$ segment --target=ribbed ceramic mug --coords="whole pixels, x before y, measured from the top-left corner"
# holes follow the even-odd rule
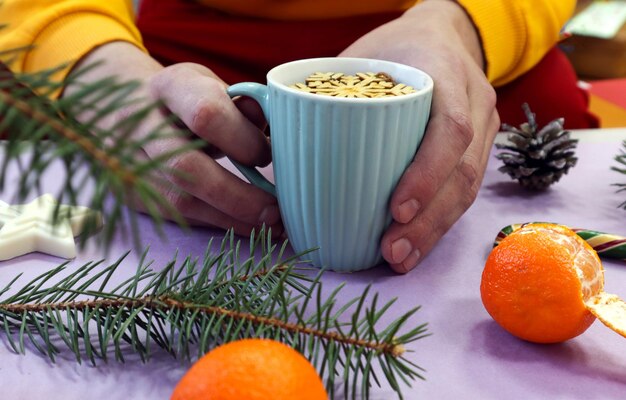
[[[342,272],[361,270],[381,264],[380,239],[392,220],[389,206],[389,199],[401,176],[413,158],[423,137],[429,115],[434,81],[425,73],[405,65],[381,60],[350,58],[319,58],[294,61],[273,68],[267,75],[267,85],[240,82],[227,89],[230,96],[248,96],[260,103],[270,127],[275,187],[256,170],[235,163],[246,178],[256,185],[277,196],[283,222],[293,248],[297,253],[316,248],[305,256],[316,266]],[[342,98],[309,93],[289,86],[302,82],[314,72],[339,72],[351,75],[370,72],[384,72],[396,81],[413,87],[416,92],[394,97],[372,98]]]

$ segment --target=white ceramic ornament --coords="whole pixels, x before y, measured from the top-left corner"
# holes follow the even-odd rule
[[[11,205],[0,201],[0,260],[6,260],[32,252],[40,252],[67,259],[76,257],[76,249],[74,237],[81,233],[85,223],[90,218],[94,218],[98,227],[102,226],[102,214],[86,207],[76,206],[60,205],[57,224],[52,225],[52,216],[58,203],[52,195],[46,194],[29,203],[21,205]]]

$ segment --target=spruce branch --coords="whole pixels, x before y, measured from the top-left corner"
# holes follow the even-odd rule
[[[626,140],[622,142],[622,147],[619,154],[614,158],[617,162],[621,164],[621,166],[614,166],[610,168],[613,170],[619,172],[626,175]],[[618,192],[626,191],[626,183],[616,183],[612,185],[619,187]],[[618,206],[626,210],[626,200]]]
[[[377,363],[392,388],[402,397],[400,383],[409,384],[422,376],[420,367],[405,358],[406,346],[427,335],[425,323],[407,330],[408,322],[419,307],[413,308],[382,329],[377,326],[394,304],[394,300],[378,306],[379,294],[370,295],[370,286],[362,295],[347,301],[341,300],[343,284],[327,295],[322,294],[321,272],[312,277],[300,270],[295,260],[303,255],[284,257],[285,243],[280,247],[272,243],[265,231],[251,235],[251,257],[239,257],[241,242],[235,240],[232,231],[225,237],[216,253],[208,250],[200,260],[187,257],[181,263],[174,259],[160,269],[154,269],[144,253],[134,275],[112,288],[110,282],[128,254],[106,267],[102,262],[89,262],[61,278],[68,268],[67,262],[33,279],[17,290],[13,289],[19,276],[0,290],[0,328],[5,334],[10,347],[17,353],[25,353],[28,343],[53,361],[64,347],[71,352],[79,363],[86,360],[92,364],[112,358],[122,362],[130,351],[148,362],[156,345],[176,358],[189,359],[200,356],[217,345],[246,337],[271,338],[289,344],[307,356],[325,379],[328,392],[333,398],[337,382],[344,386],[344,398],[369,398],[371,385],[380,383],[373,369]]]
[[[137,176],[131,171],[122,169],[120,160],[112,155],[107,154],[106,152],[99,148],[86,136],[79,135],[75,130],[49,115],[34,107],[26,101],[14,98],[5,93],[0,92],[0,103],[4,104],[18,111],[27,117],[43,126],[49,126],[51,130],[60,135],[65,139],[74,143],[89,156],[92,157],[104,167],[110,170],[125,185],[134,185],[137,181]]]
[[[16,201],[23,201],[33,193],[42,194],[41,185],[45,172],[60,160],[65,174],[59,174],[59,192],[55,194],[59,203],[78,204],[80,195],[83,205],[102,212],[107,223],[98,239],[106,248],[116,230],[132,233],[135,245],[139,245],[140,239],[134,214],[124,218],[128,210],[125,205],[140,202],[158,228],[163,223],[163,215],[167,215],[184,227],[185,222],[175,208],[163,197],[156,187],[180,190],[164,178],[165,175],[181,175],[166,166],[166,160],[205,145],[200,140],[191,141],[154,159],[139,157],[144,146],[150,142],[187,135],[174,125],[171,118],[138,140],[131,135],[149,114],[157,111],[158,103],[141,103],[127,99],[138,86],[138,82],[119,82],[113,77],[86,84],[70,96],[57,99],[47,97],[65,85],[75,82],[88,70],[98,66],[90,66],[71,75],[62,84],[51,80],[57,69],[29,74],[14,74],[0,64],[0,131],[6,139],[0,165],[0,191],[10,184],[15,188]],[[10,166],[17,166],[19,173],[18,183],[8,182]],[[85,227],[80,239],[81,246],[96,228],[96,224]],[[109,129],[101,129],[98,124],[106,118],[119,120]],[[82,188],[91,183],[95,188],[86,201]],[[89,121],[78,122],[74,117],[80,113],[90,113]],[[122,109],[131,111],[122,118],[118,117]]]

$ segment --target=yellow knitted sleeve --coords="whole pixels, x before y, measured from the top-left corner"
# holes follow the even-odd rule
[[[509,82],[533,67],[558,41],[560,30],[574,11],[576,0],[453,0],[463,6],[473,20],[480,34],[486,58],[488,79],[496,86]],[[196,0],[208,6],[233,14],[276,19],[328,18],[368,13],[405,10],[422,0],[339,0],[250,0],[246,1],[218,0]]]
[[[141,37],[134,24],[132,8],[129,0],[4,0],[0,8],[0,23],[7,26],[0,30],[0,50],[33,45],[31,50],[21,52],[11,66],[12,70],[29,72],[57,66],[69,62],[68,68],[85,53],[98,45],[115,40],[129,41],[141,47]],[[496,86],[507,83],[534,66],[558,40],[559,32],[574,10],[576,0],[456,0],[465,8],[473,20],[480,34],[486,58],[488,79]],[[394,6],[404,10],[411,3],[404,0],[395,0]],[[221,0],[203,0],[210,7]],[[294,3],[310,4],[310,0],[290,0]],[[335,17],[330,7],[327,17]]]
[[[480,34],[487,63],[487,76],[494,86],[499,86],[511,81],[537,64],[547,51],[557,43],[559,38],[559,33],[574,10],[576,1],[572,0],[457,0],[466,10],[473,20]]]
[[[131,0],[4,0],[0,5],[0,24],[5,25],[0,31],[0,48],[2,61],[10,63],[10,68],[16,72],[31,72],[66,65],[63,71],[59,71],[58,78],[63,77],[80,57],[101,44],[118,40],[131,42],[142,48],[141,37],[134,23],[134,15]],[[24,51],[6,53],[8,49],[28,48]]]

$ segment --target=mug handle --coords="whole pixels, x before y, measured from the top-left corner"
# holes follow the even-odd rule
[[[269,96],[268,87],[262,84],[250,82],[245,82],[232,85],[227,90],[227,94],[232,98],[238,96],[246,96],[255,100],[261,107],[266,118],[269,122]],[[243,165],[228,157],[230,161],[242,174],[249,182],[270,194],[276,197],[276,187],[260,173],[257,169]]]

